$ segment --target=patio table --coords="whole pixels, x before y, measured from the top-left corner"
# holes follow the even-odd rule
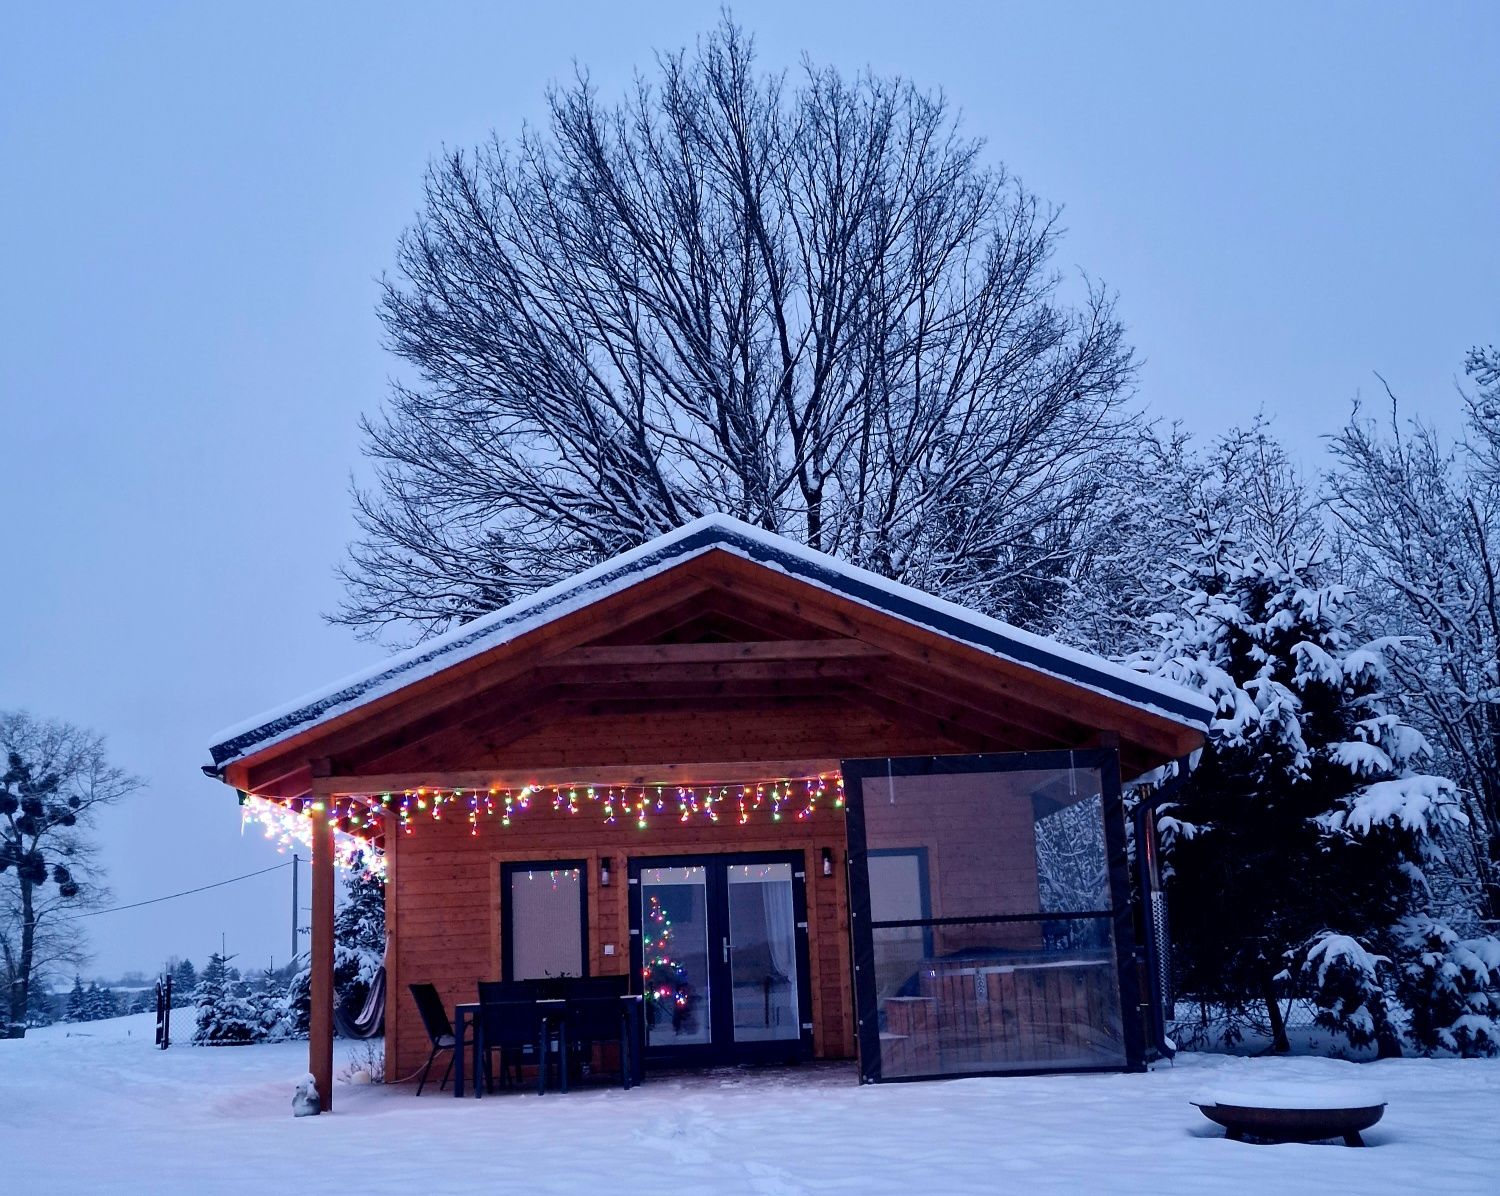
[[[465,1096],[466,1074],[466,1042],[472,1054],[474,1098],[482,1096],[483,1025],[480,1016],[481,1004],[477,1001],[456,1004],[453,1022],[455,1034],[454,1055],[454,1097]],[[643,1076],[641,1019],[638,1014],[628,1019],[632,1082],[639,1083]],[[549,1028],[562,1032],[567,999],[562,997],[536,999],[549,1023]],[[640,994],[625,994],[620,1000],[640,1004],[643,999]],[[545,1066],[545,1060],[538,1060],[538,1066]]]

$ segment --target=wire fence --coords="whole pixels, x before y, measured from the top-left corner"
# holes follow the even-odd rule
[[[1169,1010],[1168,1032],[1179,1048],[1190,1050],[1220,1050],[1239,1047],[1254,1047],[1261,1043],[1269,1046],[1272,1040],[1270,1021],[1263,1006],[1257,1005],[1243,1009],[1231,1010],[1179,996]],[[1279,1007],[1288,1033],[1317,1029],[1317,1010],[1310,1001],[1293,999],[1281,1002]]]

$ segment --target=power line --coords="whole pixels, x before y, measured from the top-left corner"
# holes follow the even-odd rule
[[[106,909],[76,914],[63,920],[74,920],[131,909],[158,903],[224,886],[279,870],[291,865],[293,861],[289,860],[280,864],[251,873],[176,893],[156,898]]]

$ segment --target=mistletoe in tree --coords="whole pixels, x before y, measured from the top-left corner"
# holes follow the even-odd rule
[[[674,1027],[679,1026],[690,1010],[693,999],[692,985],[688,982],[685,966],[673,956],[673,928],[659,897],[651,895],[648,916],[649,925],[643,946],[644,966],[642,970],[645,995],[658,1011],[670,1010]],[[659,1012],[655,1015],[659,1020],[663,1014]]]
[[[79,961],[81,950],[77,936],[67,931],[63,910],[80,908],[102,891],[84,883],[91,848],[83,834],[96,807],[116,802],[139,787],[140,782],[108,764],[102,737],[62,722],[35,719],[23,712],[0,713],[0,748],[5,764],[0,776],[0,964],[9,989],[7,1035],[24,1036],[32,977],[49,965]]]

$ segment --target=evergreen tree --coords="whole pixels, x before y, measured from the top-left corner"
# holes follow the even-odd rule
[[[200,976],[195,996],[197,1008],[196,1026],[191,1042],[200,1045],[219,1045],[249,1043],[261,1040],[263,1034],[257,1012],[249,1001],[235,994],[227,957],[215,952]]]
[[[195,967],[189,959],[184,958],[168,969],[171,973],[173,984],[173,1008],[192,1005],[198,984],[198,977]]]
[[[1411,1015],[1410,1037],[1426,1054],[1439,1050],[1465,1055],[1494,1055],[1500,1052],[1500,938],[1483,933],[1463,938],[1444,921],[1427,914],[1413,914],[1398,923],[1397,936],[1402,955],[1397,989]]]
[[[1390,711],[1383,689],[1392,642],[1355,643],[1351,594],[1336,582],[1316,542],[1242,542],[1215,513],[1201,507],[1188,517],[1190,552],[1175,575],[1178,607],[1154,620],[1162,642],[1149,663],[1157,672],[1206,692],[1218,707],[1200,763],[1164,823],[1172,838],[1170,891],[1180,990],[1234,1014],[1264,1004],[1277,1050],[1289,1049],[1277,997],[1294,990],[1313,997],[1321,1023],[1359,1045],[1375,1041],[1383,1054],[1399,1053],[1403,1018],[1394,994],[1398,922],[1417,907],[1429,832],[1455,810],[1452,784],[1438,777],[1414,773],[1414,764],[1428,751],[1421,736]]]
[[[256,976],[247,1000],[253,1012],[262,1038],[268,1041],[279,1041],[292,1036],[295,1031],[295,1019],[287,998],[287,978],[284,970],[267,968]]]
[[[68,995],[65,1008],[64,1019],[69,1022],[77,1022],[85,1020],[86,992],[79,976],[75,975],[75,982]]]
[[[385,884],[378,875],[363,870],[363,856],[356,856],[345,879],[344,901],[335,918],[335,939],[345,974],[341,982],[337,977],[339,968],[336,962],[336,988],[340,999],[348,1008],[356,1010],[363,1005],[376,972],[384,961],[386,939],[385,918]]]
[[[43,989],[33,989],[29,996],[27,1028],[37,1028],[47,1026],[58,1020],[61,1009],[57,995]]]
[[[109,987],[99,985],[96,981],[91,983],[86,991],[83,1004],[84,1012],[83,1020],[91,1021],[111,1018],[119,1015],[120,1011],[117,994]]]
[[[384,962],[385,938],[385,886],[380,877],[364,870],[362,856],[355,855],[344,881],[344,899],[335,917],[334,998],[345,1008],[356,1012],[363,1006],[377,970]],[[286,1002],[293,1032],[300,1036],[308,1033],[311,997],[311,974],[309,966],[303,966],[287,988]]]

